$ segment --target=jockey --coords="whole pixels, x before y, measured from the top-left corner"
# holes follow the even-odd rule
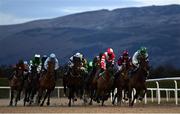
[[[110,64],[114,65],[114,62],[115,56],[114,52],[112,48],[108,48],[106,52],[102,55],[100,62],[100,68],[96,73],[95,75],[97,79],[97,76],[98,78],[99,74],[106,70],[107,65]]]
[[[147,48],[146,47],[142,47],[137,51],[135,52],[132,58],[132,63],[135,68],[136,71],[139,67],[139,63],[141,58],[145,58],[147,62],[148,60],[149,62],[148,57]],[[149,72],[146,73],[149,75]]]
[[[48,62],[51,60],[55,61],[55,69],[54,67],[55,73],[55,80],[57,80],[57,71],[59,67],[59,64],[58,59],[57,59],[55,54],[53,53],[50,54],[50,55],[46,60],[44,64],[44,67],[47,72],[48,64]]]
[[[40,73],[41,69],[41,63],[42,65],[41,61],[40,56],[39,54],[35,54],[34,58],[33,58],[32,63],[29,64],[31,65],[30,68],[31,71],[32,67],[37,67],[37,72]]]
[[[122,69],[122,65],[125,63],[128,67],[131,66],[131,57],[129,57],[129,54],[127,50],[124,50],[122,54],[122,56],[120,56],[117,63],[118,65],[118,71],[121,71]]]
[[[100,68],[100,66],[101,60],[103,53],[99,53],[99,55],[94,58],[93,61],[93,68]]]
[[[107,63],[111,63],[113,66],[114,64],[115,55],[112,48],[108,48],[107,51],[108,52],[106,52],[102,55],[101,62],[101,69],[106,70],[106,67]]]
[[[87,61],[84,59],[82,54],[78,52],[76,54],[71,57],[68,63],[69,65],[68,64],[69,68],[72,68],[74,66],[74,62],[78,62],[77,61],[80,63],[80,69],[85,70]]]
[[[24,74],[26,77],[29,72],[29,66],[27,61],[24,61],[24,65],[25,71],[24,69]]]
[[[17,64],[16,64],[14,68],[15,70],[11,76],[10,75],[9,80],[11,80],[16,73],[18,69],[23,69],[21,70],[25,71],[25,67],[24,63],[22,59],[20,59]],[[23,75],[24,75],[24,74],[23,73]]]
[[[41,59],[42,64],[41,67],[42,65],[42,70],[46,69],[44,68],[44,64],[47,58],[47,55],[43,55],[43,57]]]

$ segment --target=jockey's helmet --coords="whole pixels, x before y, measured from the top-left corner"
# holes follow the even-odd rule
[[[36,58],[40,58],[40,55],[39,54],[35,54],[34,58],[35,57]]]
[[[112,48],[108,48],[107,51],[108,56],[114,55],[112,54],[114,53]]]
[[[145,55],[147,52],[147,48],[145,47],[141,47],[140,49],[140,53],[141,55]]]
[[[51,53],[50,56],[50,58],[56,58],[56,55],[53,53]]]
[[[122,55],[124,56],[128,56],[129,54],[127,50],[124,50]]]
[[[83,57],[84,56],[80,53],[78,51],[75,55],[75,57],[80,58],[82,59]]]

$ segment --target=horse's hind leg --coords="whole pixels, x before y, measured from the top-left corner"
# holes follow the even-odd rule
[[[14,92],[14,90],[11,90],[11,99],[9,105],[10,106],[14,105],[13,104]]]

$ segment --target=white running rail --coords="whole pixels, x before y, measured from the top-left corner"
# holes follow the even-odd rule
[[[166,101],[168,102],[170,97],[170,93],[171,91],[174,92],[175,100],[175,104],[178,105],[178,91],[180,91],[180,89],[178,89],[177,81],[180,80],[180,77],[175,77],[171,78],[166,78],[152,79],[145,80],[148,82],[156,82],[156,88],[147,88],[149,92],[150,90],[151,92],[151,99],[152,103],[154,101],[153,92],[154,91],[156,91],[157,101],[158,99],[158,104],[162,103],[161,102],[161,91],[165,91],[166,93]],[[162,81],[168,81],[166,80],[171,81],[169,80],[174,81],[174,88],[161,88],[158,86],[160,86],[159,82]],[[147,104],[147,95],[145,95],[145,104]]]
[[[156,88],[147,88],[149,92],[150,90],[151,92],[151,101],[154,102],[154,98],[153,94],[154,90],[156,93],[156,95],[158,102],[159,105],[161,102],[161,91],[165,91],[166,93],[166,101],[168,102],[170,97],[170,93],[171,91],[174,92],[175,100],[175,104],[178,105],[178,91],[180,91],[180,88],[178,88],[177,81],[180,80],[180,77],[175,77],[171,78],[165,78],[153,79],[149,79],[145,81],[148,82],[156,82]],[[159,86],[159,82],[162,81],[166,81],[164,80],[169,80],[174,81],[174,88],[160,88]],[[57,95],[59,99],[60,97],[60,89],[61,89],[65,88],[61,86],[56,86],[55,89],[57,89]],[[11,95],[11,91],[9,86],[0,86],[0,89],[9,89],[9,98]],[[146,105],[147,103],[147,95],[145,95],[145,99],[144,101]]]

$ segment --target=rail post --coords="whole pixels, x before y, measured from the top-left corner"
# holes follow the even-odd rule
[[[166,101],[168,102],[169,101],[168,90],[166,88],[165,92],[166,90]]]
[[[151,101],[153,102],[154,101],[153,96],[153,90],[151,88]]]
[[[159,83],[160,82],[156,81],[157,91],[158,103],[159,105],[161,101],[160,94]]]
[[[58,94],[58,98],[60,98],[60,94],[59,87],[57,88],[58,90],[57,89]]]
[[[178,81],[174,80],[175,86],[175,102],[177,106],[178,104],[178,95],[177,86],[177,82]]]

